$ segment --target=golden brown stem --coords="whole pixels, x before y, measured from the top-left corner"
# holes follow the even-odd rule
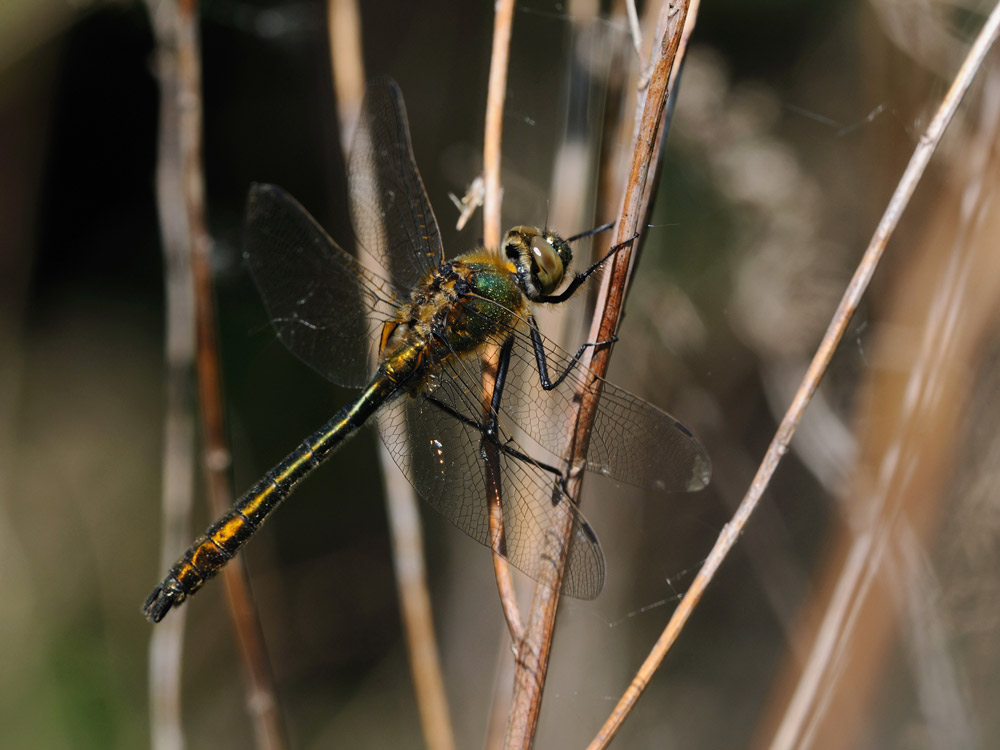
[[[483,234],[487,247],[498,247],[501,239],[501,211],[502,193],[500,167],[504,104],[506,93],[510,41],[513,20],[514,0],[499,0],[495,7],[494,29],[486,108],[483,161],[484,167]],[[513,640],[516,644],[523,632],[522,620],[516,599],[513,582],[507,561],[494,548],[493,553],[494,570],[503,611]],[[502,519],[499,514],[499,506],[493,504],[490,510],[490,533],[492,538],[499,539],[503,536]],[[484,372],[484,394],[493,394],[493,377]]]
[[[172,153],[163,147],[160,153],[160,169],[176,171],[175,180],[160,178],[161,189],[168,184],[183,194],[184,252],[168,257],[168,273],[176,262],[189,262],[194,294],[194,320],[197,352],[196,367],[201,422],[205,441],[203,453],[209,504],[213,515],[219,516],[231,506],[234,499],[229,471],[231,456],[225,436],[210,261],[210,242],[205,222],[201,132],[202,126],[200,59],[197,30],[197,0],[182,0],[176,4],[153,7],[154,18],[160,13],[171,14],[156,23],[160,53],[160,74],[163,79],[164,117],[173,112],[176,119],[164,124],[163,133],[177,136]],[[258,747],[279,749],[287,746],[274,688],[274,682],[242,561],[236,560],[224,570],[228,604],[247,677],[247,704],[252,718]],[[179,659],[182,653],[178,647],[172,651],[171,658]],[[160,200],[170,202],[161,192]],[[163,660],[154,660],[154,664],[164,664]]]
[[[554,563],[535,590],[525,636],[519,646],[513,707],[508,725],[506,747],[511,748],[527,748],[531,746],[537,725],[549,657],[570,530],[569,525],[552,535],[552,547],[544,552]],[[665,31],[658,46],[632,152],[632,160],[624,190],[623,206],[616,228],[615,243],[625,242],[635,236],[652,194],[647,188],[651,168],[662,146],[661,133],[670,77],[687,14],[688,3],[664,2],[662,16],[666,16]],[[633,249],[629,246],[616,254],[610,271],[604,278],[589,341],[609,340],[615,332],[624,300]],[[570,496],[578,497],[589,440],[589,434],[600,393],[598,388],[586,387],[579,393],[580,407],[575,424],[571,425],[573,451],[570,461],[575,470],[567,482]],[[611,349],[600,346],[589,363],[589,371],[599,377],[606,373]]]
[[[590,745],[592,749],[606,747],[638,700],[687,621],[715,573],[741,534],[788,447],[805,409],[812,397],[881,259],[888,242],[946,128],[1000,30],[1000,5],[992,12],[930,124],[917,146],[841,301],[801,384],[782,420],[750,486],[733,517],[723,529],[714,547],[656,643],[603,727]],[[775,740],[777,747],[798,746],[794,739],[787,743],[783,735]]]

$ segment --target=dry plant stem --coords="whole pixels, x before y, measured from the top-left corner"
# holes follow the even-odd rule
[[[700,0],[689,0],[687,15],[683,23],[674,60],[671,65],[667,90],[667,102],[664,107],[668,106],[670,97],[674,92],[681,70],[688,43],[697,21],[697,16]],[[653,204],[661,173],[660,167],[663,153],[663,148],[654,148],[648,167],[648,176],[639,205],[644,207],[644,211],[638,218],[637,230],[648,225],[653,209]],[[676,20],[672,7],[669,3],[663,3],[656,21],[656,39],[660,39],[663,33],[672,33]],[[644,103],[647,90],[638,91],[637,106],[637,114],[640,110],[638,105],[643,105],[641,112],[645,112]],[[633,247],[630,269],[635,267],[642,246]],[[637,133],[643,128],[642,113],[637,121]],[[664,138],[666,133],[661,131],[659,138]],[[629,278],[624,282],[627,290]]]
[[[501,633],[498,641],[499,647],[496,653],[496,664],[492,678],[493,684],[493,694],[487,719],[486,731],[482,745],[482,750],[500,750],[503,746],[507,721],[511,702],[511,698],[509,686],[513,684],[513,680],[515,665],[511,652],[510,644],[506,641],[506,637]]]
[[[961,153],[948,153],[946,169],[953,178],[943,180],[933,206],[920,219],[920,230],[879,316],[895,327],[912,331],[913,348],[892,358],[892,367],[866,371],[864,429],[860,438],[850,525],[835,536],[803,620],[811,647],[808,654],[783,668],[773,707],[760,735],[770,748],[856,744],[871,719],[894,643],[902,632],[921,705],[921,730],[936,747],[974,747],[983,728],[972,706],[953,645],[952,624],[968,620],[940,607],[941,588],[955,588],[938,580],[939,568],[928,569],[927,550],[939,548],[953,512],[963,513],[971,477],[990,477],[968,461],[969,423],[985,422],[981,389],[968,386],[990,367],[988,342],[995,333],[1000,286],[996,241],[1000,220],[997,210],[1000,117],[996,105],[1000,73],[995,52],[980,76],[975,99],[962,115]],[[897,341],[892,335],[879,335],[872,341],[873,362],[886,361],[878,355]],[[934,640],[915,634],[941,632],[940,660],[934,657]],[[974,523],[983,524],[986,517],[979,512]],[[970,585],[964,575],[955,585]],[[963,546],[977,544],[963,536]],[[933,606],[919,604],[925,596]],[[965,429],[965,439],[953,439]]]
[[[348,157],[353,134],[360,112],[365,86],[365,75],[363,61],[360,11],[357,0],[327,0],[328,43],[331,57],[332,73],[339,120],[342,152]]]
[[[387,512],[390,526],[393,560],[409,660],[424,741],[430,750],[451,750],[455,743],[434,628],[433,614],[427,584],[421,520],[413,488],[396,465],[384,444],[379,444],[380,467],[385,481]]]
[[[499,247],[501,235],[501,180],[500,170],[503,117],[514,6],[514,0],[499,0],[496,4],[484,133],[484,165],[483,236],[487,247]],[[524,631],[508,563],[494,548],[492,557],[501,605],[513,640],[516,644]],[[493,540],[503,537],[502,519],[499,505],[493,501],[490,508],[490,533]],[[486,367],[484,371],[484,394],[493,394],[493,377]],[[503,490],[495,476],[487,488],[488,496]],[[483,404],[488,413],[489,401]],[[495,356],[486,358],[494,362]]]
[[[181,187],[181,168],[179,144],[179,107],[176,46],[178,17],[174,7],[150,2],[148,8],[158,41],[156,66],[161,92],[157,174],[157,202],[164,258],[166,310],[165,333],[166,397],[163,456],[162,498],[161,569],[166,569],[190,538],[190,520],[194,490],[194,429],[193,377],[195,352],[193,287],[188,240],[187,220]],[[184,745],[181,712],[181,670],[186,609],[181,609],[159,627],[153,629],[149,647],[149,690],[151,746],[154,750],[180,750]]]
[[[919,181],[945,130],[990,48],[996,40],[1000,22],[1000,4],[991,13],[934,117],[916,148],[883,215],[866,251],[837,309],[813,360],[767,451],[748,491],[730,522],[724,527],[714,547],[641,668],[590,747],[599,748],[606,747],[642,693],[691,614],[718,568],[738,538],[759,501],[781,458],[786,452],[803,413],[816,389],[849,322]]]
[[[501,502],[492,492],[502,492],[501,477],[498,471],[499,455],[495,445],[485,442],[483,447],[487,455],[487,483],[490,500],[489,519],[489,529],[493,545],[493,560],[495,577],[501,604],[508,627],[512,643],[516,643],[523,637],[524,629],[508,562],[496,551],[503,548],[502,540],[504,533]]]
[[[512,30],[514,0],[496,0],[494,28],[487,96],[484,139],[484,199],[483,206],[484,226],[483,236],[487,247],[498,247],[501,236],[501,180],[500,169],[504,103],[506,91],[510,41]]]
[[[400,613],[407,644],[407,651],[424,741],[430,750],[451,750],[455,744],[435,633],[431,603],[427,583],[422,527],[415,491],[380,440],[378,452],[380,468],[384,481],[387,516],[389,523],[393,562],[400,603]],[[345,163],[349,163],[349,148],[361,109],[365,86],[359,9],[356,0],[327,0],[328,40]],[[362,260],[366,265],[380,263],[382,267],[369,269],[380,274],[387,265],[387,258],[373,258],[363,253]]]
[[[677,77],[680,73],[681,68],[680,63],[682,63],[685,57],[687,48],[695,27],[700,6],[700,0],[692,0],[689,4],[688,15],[684,25],[677,53],[677,57],[678,63],[671,72],[670,85],[670,90],[673,90]]]
[[[499,467],[500,458],[498,449],[494,443],[484,440],[481,445],[485,455],[486,497],[489,504],[489,529],[495,577],[501,604],[512,642],[516,645],[523,636],[524,630],[509,564],[498,552],[506,547],[502,513],[502,477]],[[496,374],[496,362],[500,351],[496,350],[488,360],[493,366],[484,368],[483,376],[484,386],[484,396],[483,413],[489,415]]]
[[[205,464],[209,504],[213,515],[219,516],[233,504],[233,492],[229,476],[230,454],[225,437],[210,265],[210,245],[205,223],[201,141],[202,123],[197,5],[196,0],[182,0],[178,5],[178,61],[180,122],[178,131],[183,190],[194,284],[199,405],[204,438]],[[248,680],[248,710],[252,718],[258,747],[279,749],[287,746],[275,696],[272,676],[244,567],[238,558],[223,570],[229,608],[240,646],[240,651]]]
[[[507,748],[528,748],[532,744],[538,720],[559,597],[558,590],[562,578],[570,529],[568,525],[549,536],[552,542],[545,552],[555,562],[535,589],[525,639],[519,644],[513,708],[508,726]],[[670,76],[687,12],[687,3],[669,3],[669,21],[657,49],[638,134],[633,145],[633,157],[624,191],[623,206],[616,228],[615,244],[626,241],[635,235],[640,219],[647,211],[643,204],[651,160],[662,145],[660,135]],[[632,250],[627,246],[615,255],[611,270],[604,279],[598,303],[598,311],[588,340],[597,341],[610,338],[615,332],[623,304]],[[589,387],[579,392],[580,408],[573,429],[571,464],[573,469],[567,483],[570,497],[578,498],[589,440],[589,434],[600,393],[597,388]],[[588,364],[590,372],[599,377],[605,374],[609,361],[609,348],[601,347]]]
[[[641,55],[642,45],[641,30],[638,15],[635,4],[635,0],[626,0],[626,9],[633,46],[637,55]]]

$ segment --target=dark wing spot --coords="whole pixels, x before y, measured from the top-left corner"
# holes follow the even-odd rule
[[[688,437],[693,439],[694,437],[693,433],[689,430],[686,426],[679,422],[675,422],[675,427],[683,433]]]

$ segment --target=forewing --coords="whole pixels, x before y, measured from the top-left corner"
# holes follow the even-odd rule
[[[405,108],[401,92],[395,82],[385,77],[372,80],[367,87],[358,126],[354,136],[349,165],[349,185],[354,229],[361,248],[390,270],[391,278],[399,287],[408,289],[416,285],[427,272],[439,266],[444,260],[440,232],[413,156]]]
[[[396,308],[399,292],[388,282],[363,268],[359,262],[336,244],[300,204],[285,191],[275,185],[253,184],[249,195],[244,236],[244,255],[279,338],[291,351],[326,378],[340,385],[358,387],[366,383],[374,360],[371,349],[377,345],[381,323],[391,317]]]

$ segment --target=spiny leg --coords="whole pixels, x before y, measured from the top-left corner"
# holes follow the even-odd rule
[[[559,478],[561,483],[565,481],[562,470],[549,464],[536,460],[529,455],[511,446],[513,437],[502,443],[497,435],[489,435],[489,427],[473,420],[432,396],[427,396],[426,400],[434,406],[463,424],[479,432],[503,453],[515,459],[529,463]]]
[[[587,347],[597,347],[611,344],[617,341],[617,336],[613,336],[609,339],[598,342],[589,342],[580,346],[564,370],[554,381],[549,378],[548,365],[541,335],[534,317],[529,315],[528,323],[540,381],[543,389],[547,391],[558,387],[576,366]]]
[[[545,351],[537,324],[533,316],[528,316],[529,327],[541,384],[544,390],[551,390],[558,386],[569,374],[576,365],[586,349],[591,346],[596,347],[611,344],[618,340],[616,336],[600,342],[589,342],[582,345],[571,358],[565,370],[553,381],[549,377]],[[540,298],[538,302],[556,304],[564,302],[570,298],[581,285],[617,251],[630,244],[638,237],[638,232],[630,238],[614,246],[600,259],[583,272],[576,274],[566,289],[561,294]],[[573,237],[570,241],[596,233],[610,227],[612,225],[603,225],[593,230]]]

